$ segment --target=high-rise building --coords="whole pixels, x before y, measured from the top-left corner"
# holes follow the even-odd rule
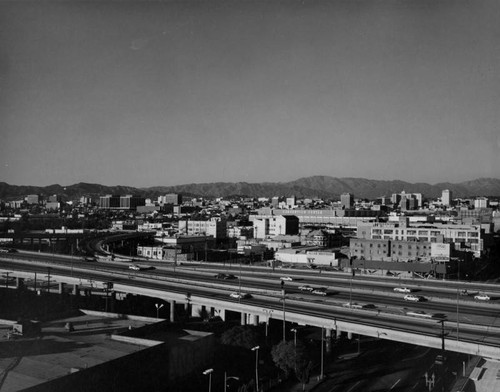
[[[451,206],[452,202],[452,193],[451,191],[447,189],[442,191],[442,196],[441,200],[443,205],[446,206]]]
[[[286,198],[286,202],[287,208],[295,208],[296,204],[296,198],[295,196],[291,196]]]
[[[38,194],[34,194],[30,195],[27,195],[25,199],[28,204],[39,204],[40,200],[40,198]]]
[[[352,194],[348,193],[344,193],[340,195],[341,206],[345,209],[350,209],[354,207],[354,198]]]
[[[158,197],[158,203],[161,204],[169,204],[178,205],[182,204],[182,196],[181,194],[177,194],[171,193],[172,194],[168,194],[161,196]]]
[[[105,196],[101,196],[99,200],[99,207],[103,209],[115,209],[132,210],[136,210],[138,206],[145,206],[145,198],[130,195],[126,195],[122,196],[118,195],[107,195]]]

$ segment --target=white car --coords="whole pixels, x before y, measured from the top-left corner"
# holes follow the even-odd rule
[[[411,293],[412,290],[410,288],[404,287],[395,287],[393,290],[396,292],[407,293]]]
[[[307,291],[311,292],[315,289],[314,288],[308,285],[301,285],[303,286],[299,286],[298,289],[302,291]]]
[[[327,292],[321,289],[314,289],[312,292],[312,294],[324,296],[327,296]]]
[[[474,299],[484,301],[489,301],[490,299],[490,297],[488,295],[484,294],[478,294],[474,296]]]
[[[132,264],[133,265],[129,265],[129,269],[137,271],[141,270],[141,269],[138,265]]]
[[[421,297],[410,294],[404,296],[404,300],[408,301],[417,302],[421,301],[422,298]]]
[[[279,278],[281,279],[279,280],[286,281],[293,281],[293,278],[289,276],[284,276]]]
[[[241,299],[250,298],[251,296],[251,295],[247,293],[242,293],[234,292],[230,294],[231,299],[232,298]]]

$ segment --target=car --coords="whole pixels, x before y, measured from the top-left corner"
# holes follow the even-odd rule
[[[312,292],[312,294],[324,296],[328,295],[327,294],[327,292],[325,290],[319,289],[314,289]]]
[[[240,299],[251,298],[251,295],[247,293],[235,292],[234,292],[230,294],[230,297],[233,298]]]
[[[488,295],[484,294],[478,294],[474,296],[474,299],[482,301],[489,301],[491,299]]]
[[[224,277],[225,281],[226,280],[236,279],[236,276],[232,274],[226,274]]]
[[[362,309],[363,307],[363,305],[355,302],[352,303],[348,302],[342,305],[343,307],[357,309]]]
[[[445,363],[446,359],[446,357],[441,355],[437,355],[435,359],[435,364],[438,365],[443,365]]]
[[[293,281],[293,278],[289,276],[284,276],[279,278],[281,279],[279,280],[286,281]]]
[[[301,285],[303,286],[299,286],[298,289],[302,291],[307,291],[311,292],[315,289],[314,288],[308,285]]]
[[[226,274],[222,273],[219,273],[213,276],[217,279],[226,279]]]
[[[393,290],[396,292],[407,293],[411,293],[412,290],[410,288],[404,287],[395,287]]]
[[[422,297],[417,296],[415,295],[409,294],[404,296],[404,300],[407,301],[418,302],[422,300]]]
[[[133,265],[129,265],[129,269],[137,271],[140,271],[141,269],[138,265],[132,264]]]

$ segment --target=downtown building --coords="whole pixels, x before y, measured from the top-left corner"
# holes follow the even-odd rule
[[[484,230],[481,225],[448,224],[436,223],[417,223],[409,224],[408,217],[401,217],[399,222],[381,223],[382,222],[362,223],[358,224],[357,239],[376,240],[374,241],[384,240],[408,242],[408,254],[395,255],[396,257],[413,259],[416,257],[438,257],[438,254],[428,255],[429,245],[438,243],[445,244],[450,244],[452,250],[472,253],[476,257],[480,257],[484,249],[483,238],[484,234]],[[418,250],[409,246],[418,242],[426,244],[426,248],[420,247]],[[355,238],[351,242],[351,248],[354,240],[355,245]]]
[[[359,222],[372,222],[376,221],[381,217],[386,215],[382,210],[357,210],[351,209],[347,210],[343,209],[295,209],[291,211],[287,209],[275,209],[266,207],[257,210],[257,215],[250,215],[249,220],[251,221],[285,215],[292,215],[298,218],[300,227],[305,226],[314,226],[349,227],[356,228]]]
[[[227,238],[227,220],[220,218],[212,218],[207,220],[180,220],[178,228],[180,233],[183,233],[189,236],[198,235],[202,235],[213,236],[213,238],[218,239]]]
[[[131,195],[122,195],[124,196],[116,195],[107,195],[105,196],[101,196],[99,200],[99,208],[103,209],[126,210],[136,210],[138,206],[145,206],[145,198]]]

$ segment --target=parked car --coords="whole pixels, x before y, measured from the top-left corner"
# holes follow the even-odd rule
[[[417,302],[421,301],[422,299],[422,297],[410,294],[404,296],[404,300],[408,301]]]
[[[393,290],[396,292],[406,293],[410,293],[412,290],[410,288],[404,287],[395,287]]]
[[[302,291],[307,291],[311,292],[315,289],[314,288],[308,285],[301,285],[303,286],[299,286],[298,289]]]
[[[482,301],[489,301],[491,298],[487,295],[483,293],[484,294],[478,294],[474,296],[474,299]]]

